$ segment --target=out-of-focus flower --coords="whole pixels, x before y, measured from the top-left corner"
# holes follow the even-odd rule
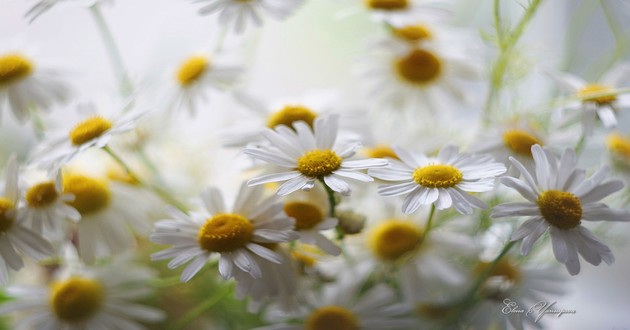
[[[304,2],[304,0],[197,0],[196,3],[208,3],[199,9],[200,15],[206,15],[216,13],[219,17],[219,23],[229,29],[233,29],[237,33],[243,33],[249,24],[257,26],[261,26],[263,22],[262,15],[267,15],[272,18],[279,20],[283,20],[293,14]]]
[[[416,23],[419,20],[445,20],[451,16],[451,12],[437,5],[437,1],[413,0],[349,0],[354,3],[363,2],[363,8],[369,12],[373,20],[377,22],[383,22],[400,25]],[[352,13],[356,12],[358,8],[350,8],[337,15],[341,17],[348,16],[348,13]]]
[[[436,158],[429,158],[425,155],[398,147],[393,147],[396,154],[402,161],[390,160],[391,167],[379,169],[370,169],[368,173],[376,178],[387,181],[395,181],[399,183],[381,186],[378,191],[381,196],[390,196],[407,195],[402,206],[402,211],[407,214],[416,211],[420,206],[434,204],[440,210],[454,206],[457,211],[463,214],[472,214],[472,208],[485,208],[486,204],[477,198],[465,192],[484,192],[493,189],[495,177],[505,172],[507,168],[502,164],[494,162],[489,155],[475,155],[460,153],[458,148],[454,146],[447,146],[442,149]]]
[[[350,195],[350,187],[344,178],[349,178],[365,182],[374,181],[371,177],[357,170],[386,166],[389,161],[382,159],[344,160],[354,155],[355,149],[359,147],[358,143],[342,146],[336,143],[338,131],[338,116],[334,115],[314,119],[313,128],[304,122],[300,121],[293,124],[295,131],[283,125],[277,126],[275,130],[265,129],[261,133],[272,145],[258,148],[249,147],[245,149],[244,153],[256,158],[290,170],[291,171],[265,175],[249,180],[248,185],[258,185],[271,182],[287,181],[279,187],[277,194],[283,196],[301,189],[308,190],[313,188],[316,180],[323,180],[329,188],[343,195]]]
[[[40,111],[49,109],[53,104],[63,102],[67,100],[70,94],[70,90],[59,71],[49,67],[44,64],[42,66],[27,55],[17,51],[6,52],[0,53],[0,111],[7,106],[11,110],[15,117],[20,123],[24,123],[30,116],[33,109]]]
[[[248,188],[246,184],[242,184],[231,212],[227,211],[221,193],[215,188],[210,188],[201,195],[207,214],[186,214],[171,208],[170,213],[174,219],[160,221],[155,224],[155,232],[149,237],[154,243],[172,245],[172,247],[152,255],[153,260],[172,259],[167,266],[172,269],[176,268],[192,260],[182,273],[181,282],[188,282],[217,252],[219,256],[219,271],[224,280],[234,275],[234,266],[251,275],[252,280],[261,278],[263,272],[254,255],[276,263],[282,263],[282,258],[265,245],[291,241],[298,237],[293,230],[295,222],[282,211],[282,203],[278,203],[275,196],[262,201],[263,187]]]
[[[501,183],[517,191],[526,198],[528,202],[506,203],[496,206],[491,213],[494,218],[525,216],[531,217],[512,234],[512,241],[524,239],[521,245],[521,254],[528,255],[534,243],[548,229],[551,236],[554,255],[558,261],[564,264],[571,275],[577,275],[581,269],[578,253],[588,262],[594,265],[599,265],[603,259],[609,265],[615,261],[610,249],[581,224],[581,220],[592,221],[630,221],[630,213],[626,211],[611,209],[599,200],[623,188],[623,183],[618,180],[605,181],[609,168],[603,167],[589,178],[585,180],[585,171],[576,167],[577,159],[574,150],[566,149],[560,158],[536,144],[531,150],[535,161],[535,173],[530,173],[517,159],[509,158],[521,173],[523,180],[510,177],[501,177]]]

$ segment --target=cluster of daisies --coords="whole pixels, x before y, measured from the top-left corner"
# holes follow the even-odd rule
[[[557,86],[564,94],[543,109],[501,111],[503,90],[482,76],[492,69],[492,82],[504,80],[516,42],[541,1],[530,2],[518,30],[497,26],[499,57],[495,64],[484,62],[484,45],[469,31],[450,24],[456,14],[450,1],[392,0],[347,0],[347,8],[332,14],[339,19],[366,14],[382,30],[378,37],[368,38],[356,68],[358,87],[336,93],[320,92],[266,101],[243,87],[248,67],[235,63],[218,49],[191,54],[163,71],[153,85],[130,79],[102,11],[115,1],[35,0],[24,18],[35,24],[41,15],[62,15],[63,6],[80,4],[91,12],[108,48],[121,91],[104,101],[77,94],[70,76],[17,48],[0,54],[0,113],[11,123],[33,131],[32,144],[19,154],[1,151],[4,177],[0,185],[0,312],[15,329],[111,329],[178,328],[335,329],[524,328],[541,326],[540,315],[502,312],[507,305],[528,306],[563,293],[567,274],[578,275],[584,264],[614,263],[614,248],[604,242],[615,222],[630,222],[628,191],[624,182],[630,178],[630,137],[619,131],[630,85],[630,64],[620,63],[594,82],[543,67],[539,78]],[[304,0],[200,0],[199,14],[213,16],[226,35],[246,38],[268,18],[284,21],[306,5]],[[233,109],[213,109],[217,98],[224,98],[245,117],[216,130],[203,130],[209,141],[186,154],[186,142],[171,138],[171,131],[182,131],[210,108],[217,123]],[[231,161],[195,169],[196,159],[209,152]],[[590,153],[607,152],[606,164],[590,169],[583,166]],[[478,96],[489,87],[485,108]]]

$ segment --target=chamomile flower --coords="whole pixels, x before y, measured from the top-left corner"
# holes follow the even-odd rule
[[[9,159],[6,171],[6,176],[3,193],[0,197],[0,284],[6,284],[8,281],[8,269],[19,270],[24,266],[22,258],[16,251],[22,252],[35,259],[40,260],[53,254],[52,246],[39,234],[27,228],[22,221],[20,211],[18,208],[19,197],[18,178],[18,164],[14,156]]]
[[[617,126],[617,114],[621,109],[630,107],[630,98],[627,94],[621,95],[616,95],[613,93],[616,88],[624,87],[628,87],[630,83],[627,78],[630,73],[630,64],[625,63],[614,67],[605,74],[599,82],[589,82],[575,75],[566,73],[546,72],[562,90],[577,96],[581,101],[570,104],[564,111],[569,113],[564,115],[563,121],[570,122],[580,117],[583,134],[587,136],[591,135],[596,123],[596,118],[599,118],[604,127],[608,129]]]
[[[294,220],[286,216],[282,210],[282,204],[277,202],[275,197],[262,200],[263,187],[248,188],[246,184],[242,184],[231,212],[226,209],[222,195],[216,188],[210,188],[201,195],[206,210],[206,214],[186,214],[174,209],[168,210],[174,219],[160,221],[155,224],[155,232],[149,237],[154,243],[174,246],[151,255],[153,260],[173,259],[167,264],[171,270],[191,261],[181,275],[181,282],[188,282],[217,252],[219,255],[219,272],[225,280],[233,276],[235,266],[255,279],[260,279],[262,275],[261,267],[256,261],[255,255],[275,263],[282,263],[282,257],[265,246],[271,244],[291,241],[298,237],[293,230]]]
[[[390,160],[391,167],[379,169],[370,169],[368,173],[376,178],[386,181],[396,181],[397,183],[379,187],[378,192],[381,196],[390,196],[407,195],[402,205],[402,211],[406,214],[414,212],[421,206],[434,204],[440,210],[454,206],[457,211],[463,214],[472,214],[472,208],[485,208],[486,204],[477,198],[465,192],[485,192],[493,189],[495,177],[505,172],[507,168],[502,164],[494,162],[490,156],[459,153],[459,149],[454,146],[447,146],[441,149],[437,157],[429,158],[423,154],[406,150],[396,146],[394,150],[401,161]]]
[[[604,182],[609,168],[603,167],[589,178],[585,180],[585,171],[576,167],[577,159],[574,150],[566,149],[560,158],[536,144],[531,150],[535,161],[535,173],[529,173],[517,159],[509,158],[521,173],[523,180],[510,177],[501,177],[501,183],[517,191],[526,198],[528,202],[506,203],[496,206],[491,213],[494,218],[525,216],[531,217],[514,232],[511,239],[515,241],[523,239],[521,246],[521,254],[528,255],[533,245],[547,229],[551,236],[553,251],[557,260],[564,264],[571,275],[577,275],[580,269],[579,253],[587,262],[598,266],[602,260],[608,264],[612,264],[614,260],[611,250],[585,227],[581,225],[582,221],[630,221],[630,213],[626,211],[611,209],[599,200],[623,188],[623,182],[616,180]]]
[[[40,167],[53,173],[63,166],[67,164],[79,155],[92,148],[102,148],[108,145],[112,137],[131,130],[135,127],[137,121],[145,112],[131,111],[112,116],[108,115],[99,115],[93,103],[82,103],[77,105],[78,110],[83,114],[83,118],[74,122],[73,127],[69,129],[62,128],[50,134],[49,138],[42,144],[34,156],[32,162]]]
[[[355,3],[361,2],[364,9],[370,13],[373,20],[377,22],[385,22],[399,25],[404,24],[408,24],[422,20],[444,20],[451,16],[449,11],[443,8],[436,6],[436,1],[412,0],[350,0]],[[337,16],[343,17],[356,12],[361,9],[357,8],[348,8]]]
[[[14,116],[21,124],[28,120],[33,109],[40,111],[49,109],[53,104],[64,102],[69,98],[70,90],[59,71],[37,61],[21,51],[12,50],[0,52],[0,116],[4,108],[11,110]]]
[[[616,173],[621,174],[627,183],[630,182],[630,137],[619,132],[612,132],[606,139],[606,146],[612,169],[616,171]]]
[[[89,7],[94,6],[98,4],[109,4],[113,3],[113,0],[37,0],[38,2],[29,9],[25,16],[30,22],[34,21],[36,19],[41,15],[45,13],[54,7],[66,4],[71,5],[76,5],[85,7]]]
[[[224,58],[219,54],[213,55],[207,52],[199,52],[182,59],[178,65],[168,70],[166,76],[162,78],[163,82],[163,102],[167,111],[187,110],[191,116],[195,116],[200,106],[207,103],[211,91],[222,90],[229,89],[238,83],[242,74],[242,69],[236,66],[227,64]]]
[[[198,3],[207,3],[199,9],[199,14],[204,15],[215,14],[219,15],[219,23],[237,33],[243,33],[250,23],[258,27],[262,25],[263,21],[262,15],[266,15],[277,20],[282,20],[293,14],[304,2],[304,0],[197,0]]]
[[[165,315],[162,311],[136,302],[147,298],[153,293],[148,283],[155,276],[149,269],[117,260],[103,267],[83,269],[64,269],[50,285],[36,287],[16,286],[8,288],[8,294],[15,299],[0,306],[0,315],[20,312],[21,316],[13,325],[15,329],[56,329],[79,330],[108,329],[147,329],[141,323],[154,323],[164,319]]]
[[[253,157],[290,170],[285,172],[270,174],[252,179],[247,183],[251,185],[258,185],[271,182],[287,181],[279,187],[277,194],[283,196],[301,189],[308,190],[313,188],[316,180],[322,180],[331,189],[343,195],[349,195],[351,191],[350,187],[344,178],[350,178],[364,182],[374,181],[371,177],[357,170],[386,166],[389,161],[382,159],[347,160],[346,158],[353,156],[358,143],[342,146],[336,143],[338,131],[338,116],[334,115],[314,119],[312,130],[304,121],[299,121],[293,124],[295,131],[283,125],[277,126],[274,130],[266,129],[261,132],[264,138],[270,142],[271,146],[263,146],[259,148],[249,147],[245,149],[244,153]]]

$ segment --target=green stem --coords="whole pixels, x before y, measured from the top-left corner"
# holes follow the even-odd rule
[[[226,285],[215,295],[209,297],[209,298],[202,302],[193,309],[186,314],[175,324],[174,329],[182,329],[189,323],[198,317],[212,308],[232,291],[231,285]]]
[[[432,223],[434,216],[436,208],[434,204],[432,204],[431,207],[427,222],[426,224],[424,233],[422,237],[422,241],[426,240],[430,231],[432,228]]]
[[[324,179],[320,179],[321,184],[323,185],[326,191],[328,198],[328,199],[330,206],[329,217],[335,218],[336,216],[336,209],[337,201],[335,196],[335,192],[329,187],[327,186],[323,180]],[[345,234],[342,229],[341,229],[338,225],[336,229],[337,235],[337,239],[341,241],[344,238]]]
[[[114,73],[120,85],[120,90],[123,96],[127,97],[130,96],[133,90],[133,86],[129,77],[120,53],[112,33],[106,21],[103,16],[98,4],[95,4],[89,8],[95,22],[106,49],[109,58],[113,68]]]
[[[582,133],[580,137],[580,138],[576,144],[575,148],[575,152],[578,156],[583,152],[586,142],[586,137],[584,133]]]
[[[137,182],[144,187],[154,192],[155,193],[166,202],[176,207],[183,212],[187,212],[187,207],[182,204],[171,196],[166,192],[159,188],[154,186],[147,183],[142,179],[125,163],[123,159],[114,152],[107,146],[102,148],[120,165],[131,178],[133,180]]]

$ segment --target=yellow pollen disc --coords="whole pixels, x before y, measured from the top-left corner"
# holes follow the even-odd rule
[[[616,155],[626,159],[630,159],[630,139],[627,138],[618,133],[613,133],[608,136],[606,143],[608,148],[610,152]]]
[[[57,200],[59,196],[55,187],[55,182],[49,181],[33,185],[26,193],[26,200],[28,205],[35,208],[44,207],[48,206],[52,204]]]
[[[492,270],[488,275],[488,277],[503,277],[513,283],[519,282],[521,276],[520,272],[516,265],[512,264],[507,258],[501,258]],[[481,274],[486,271],[490,267],[491,263],[487,262],[481,262],[475,267],[474,272],[477,274]]]
[[[305,254],[294,251],[293,250],[292,255],[293,259],[297,261],[303,265],[307,267],[312,267],[317,264],[317,260],[314,258]]]
[[[74,146],[79,146],[91,140],[99,137],[112,128],[113,124],[112,122],[102,117],[98,116],[94,116],[76,125],[71,131],[69,137],[71,141]]]
[[[308,177],[315,178],[323,177],[329,175],[340,167],[342,162],[342,158],[338,156],[335,152],[329,149],[322,150],[318,149],[315,149],[307,152],[298,159],[297,164],[297,170]]]
[[[617,99],[616,95],[598,96],[592,96],[594,95],[613,91],[613,87],[609,86],[597,84],[589,84],[578,91],[578,96],[585,102],[589,102],[596,103],[600,105],[612,103]]]
[[[107,170],[107,176],[109,180],[125,183],[131,185],[139,186],[140,184],[136,179],[132,177],[125,171],[120,167],[118,165],[117,167],[113,167]]]
[[[345,308],[331,305],[332,306],[325,306],[317,309],[309,315],[305,322],[305,330],[328,330],[332,329],[339,330],[359,330],[359,319],[351,311]]]
[[[317,116],[317,114],[308,108],[300,105],[287,105],[277,112],[273,114],[269,117],[267,125],[269,128],[273,128],[279,125],[283,125],[287,126],[291,128],[294,122],[303,121],[312,127],[314,121]]]
[[[188,86],[199,80],[208,69],[210,65],[209,59],[205,57],[201,56],[193,56],[188,59],[182,63],[177,72],[176,77],[179,82],[181,86]]]
[[[366,152],[367,156],[370,158],[391,158],[400,160],[399,159],[399,158],[396,154],[392,148],[386,145],[378,145],[373,148],[368,148]]]
[[[322,221],[324,217],[319,207],[310,203],[295,201],[293,202],[289,202],[284,205],[284,210],[287,215],[295,219],[295,226],[296,230],[311,229]]]
[[[59,282],[53,283],[51,289],[50,301],[49,302],[53,311],[58,318],[63,321],[74,322],[86,320],[95,315],[102,307],[105,295],[104,289],[100,283],[94,280],[85,278],[75,277]]]
[[[399,28],[394,28],[393,31],[394,35],[399,38],[411,42],[416,42],[424,40],[432,39],[432,34],[430,30],[426,26],[422,25],[409,25]]]
[[[63,191],[75,196],[74,201],[65,202],[73,207],[83,215],[99,211],[105,208],[109,205],[111,197],[111,192],[106,182],[104,181],[82,175],[74,174],[64,175],[63,186]]]
[[[408,221],[392,219],[383,222],[377,225],[371,232],[369,238],[369,245],[374,254],[380,258],[389,261],[394,261],[406,254],[416,249],[423,237],[423,232],[421,228]]]
[[[198,233],[198,240],[199,244],[203,249],[214,252],[227,252],[236,250],[245,246],[251,239],[253,234],[254,228],[250,221],[246,218],[238,214],[230,213],[220,213],[207,220]]]
[[[408,8],[409,4],[409,0],[365,0],[365,3],[368,8],[378,10],[402,10]]]
[[[582,216],[582,210],[580,198],[569,192],[554,190],[548,190],[541,193],[537,200],[540,211],[545,220],[555,227],[563,229],[570,229],[580,225]]]
[[[0,197],[0,233],[3,233],[9,230],[12,226],[14,222],[15,218],[15,212],[11,212],[15,210],[15,206],[13,202],[6,198]]]
[[[0,56],[0,86],[9,84],[20,80],[28,76],[32,73],[34,66],[31,61],[20,55],[16,54],[7,54],[9,55]]]
[[[415,182],[422,186],[430,188],[445,188],[452,187],[461,182],[463,176],[461,171],[450,165],[437,164],[435,165],[431,165],[416,168],[413,174],[413,178]]]
[[[425,303],[426,304],[420,304],[416,306],[416,312],[421,316],[427,319],[433,320],[448,319],[446,318],[452,314],[455,310],[454,306]]]
[[[537,144],[543,146],[542,142],[535,136],[528,132],[524,130],[518,129],[514,129],[505,131],[502,137],[503,139],[504,145],[514,153],[520,155],[532,157],[531,148],[532,146]]]
[[[394,63],[395,70],[402,80],[408,83],[416,85],[425,85],[434,81],[441,75],[442,69],[442,64],[439,58],[431,52],[421,49],[414,49],[404,57],[397,59]]]

